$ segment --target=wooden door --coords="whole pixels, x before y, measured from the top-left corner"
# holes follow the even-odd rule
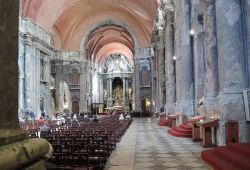
[[[79,102],[77,101],[73,101],[72,104],[72,112],[78,114],[79,114]]]

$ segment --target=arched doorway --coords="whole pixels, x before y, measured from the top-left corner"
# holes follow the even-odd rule
[[[150,105],[151,103],[149,98],[146,98],[142,100],[142,111],[141,115],[144,117],[148,117],[151,116],[150,113]]]
[[[79,102],[75,100],[73,101],[72,102],[72,112],[76,114],[79,114]]]

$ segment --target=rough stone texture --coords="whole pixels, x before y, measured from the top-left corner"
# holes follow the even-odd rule
[[[194,99],[199,99],[203,97],[204,96],[204,92],[205,72],[205,59],[204,61],[205,55],[205,40],[204,25],[204,21],[201,20],[204,19],[204,2],[199,0],[193,0],[192,2],[191,21],[191,28],[194,32],[193,39],[193,51],[194,73]]]
[[[1,169],[18,169],[25,166],[34,164],[31,162],[35,162],[34,163],[38,160],[40,160],[45,159],[45,155],[49,153],[49,144],[46,140],[42,139],[32,139],[30,140],[26,140],[21,142],[15,143],[9,145],[5,145],[0,147],[0,165]],[[43,161],[43,165],[44,167],[44,163]]]
[[[242,90],[246,88],[246,81],[244,43],[244,39],[242,17],[242,10],[240,1],[234,0],[224,1],[226,0],[217,0],[216,3],[216,14],[218,49],[219,66],[219,71],[220,93],[218,97],[218,110],[220,118],[221,118],[219,132],[218,130],[217,136],[219,141],[217,142],[221,145],[225,144],[225,130],[223,129],[225,121],[230,120],[245,121],[245,114],[243,101],[242,96]],[[244,128],[245,127],[242,123],[239,130],[239,133],[245,132],[249,132],[249,128]],[[240,141],[244,141],[249,140],[249,136],[244,137],[240,135]]]
[[[1,63],[0,77],[3,82],[0,86],[1,97],[0,112],[0,165],[1,169],[17,169],[24,168],[24,165],[28,165],[35,164],[37,160],[42,160],[49,151],[49,143],[45,140],[41,139],[27,140],[23,140],[27,138],[26,133],[21,130],[19,126],[18,117],[18,21],[19,1],[13,0],[8,1],[0,0],[0,18],[1,22],[0,29],[0,41],[3,42],[0,47],[0,65]],[[43,166],[44,168],[44,161]]]
[[[49,114],[51,114],[51,105],[50,82],[50,76],[51,72],[50,67],[50,58],[55,55],[50,43],[51,36],[36,24],[30,20],[26,19],[20,18],[19,31],[19,56],[18,60],[19,66],[19,116],[23,117],[25,111],[33,111],[38,119],[41,114],[40,105],[40,101],[43,100],[44,106],[44,111]],[[41,60],[44,64],[44,76],[45,77],[41,78]]]
[[[189,112],[182,112],[179,114],[188,114],[189,116],[193,115],[192,109],[192,105],[187,104],[192,102],[190,101],[193,100],[194,96],[194,84],[193,79],[194,81],[193,68],[193,61],[191,45],[190,30],[190,13],[191,7],[189,2],[187,1],[176,1],[175,7],[175,19],[176,23],[175,40],[175,53],[177,58],[176,63],[176,85],[177,101],[178,105],[181,105],[189,107],[185,109]],[[183,106],[179,106],[177,107],[181,107]]]
[[[166,11],[166,23],[165,42],[165,57],[166,75],[165,73],[166,79],[166,102],[165,109],[166,113],[172,113],[175,111],[174,108],[174,104],[176,101],[176,88],[175,61],[173,58],[174,56],[174,27],[173,29],[174,21],[174,13],[171,11]]]
[[[0,76],[2,82],[0,86],[1,99],[0,108],[0,129],[4,129],[11,128],[11,129],[18,128],[19,122],[18,124],[18,119],[17,115],[18,111],[18,85],[17,87],[18,81],[18,64],[17,60],[18,52],[18,13],[19,5],[18,1],[11,0],[7,2],[2,0],[0,2],[0,10],[2,14],[0,17],[1,22],[0,29],[0,42],[2,42],[0,48]]]
[[[250,63],[250,52],[249,48],[250,42],[250,1],[248,0],[243,0],[244,17],[245,29],[245,36],[244,36],[246,44],[245,42],[245,52],[246,52],[248,57],[247,58],[246,64],[247,62],[249,67]],[[248,67],[248,75],[250,74],[250,70]],[[248,87],[250,84],[250,80],[248,80]]]

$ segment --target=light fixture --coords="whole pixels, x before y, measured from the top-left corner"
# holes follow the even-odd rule
[[[177,57],[175,56],[173,56],[173,60],[177,60]]]
[[[192,37],[195,33],[195,32],[192,28],[190,31],[190,35],[192,35]]]

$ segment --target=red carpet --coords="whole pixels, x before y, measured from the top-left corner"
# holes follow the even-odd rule
[[[163,121],[159,121],[158,125],[161,126],[168,126],[169,125],[169,121],[167,120],[161,120]]]
[[[178,127],[174,127],[168,130],[168,134],[169,133],[174,136],[179,137],[192,138],[192,124],[188,124],[186,125],[181,125]]]
[[[250,168],[250,143],[235,143],[233,144],[229,144],[228,146],[224,146],[216,147],[216,148],[204,151],[201,154],[202,159],[206,162],[212,167],[216,170],[249,170]]]

